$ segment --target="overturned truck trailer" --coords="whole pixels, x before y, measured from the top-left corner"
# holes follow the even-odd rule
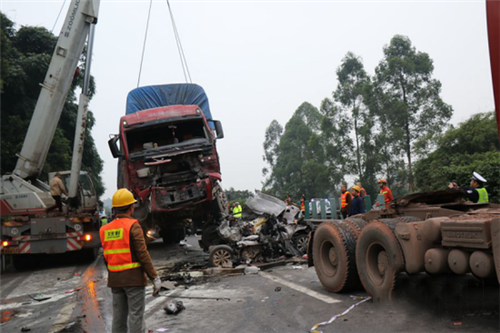
[[[212,119],[207,96],[202,87],[194,84],[171,84],[135,88],[130,92],[127,99],[126,115],[120,118],[119,133],[110,139],[109,144],[113,156],[118,159],[118,188],[127,188],[133,192],[138,202],[134,215],[148,231],[152,235],[159,234],[165,242],[177,242],[185,238],[185,222],[192,220],[196,227],[202,228],[202,223],[209,220],[222,213],[227,213],[227,205],[224,193],[220,186],[221,174],[218,154],[215,141],[224,137],[221,122]]]
[[[463,200],[461,191],[453,190],[445,190],[410,195],[397,200],[387,209],[372,211],[343,220],[331,220],[323,222],[311,235],[308,247],[309,265],[314,266],[319,279],[324,287],[331,292],[342,292],[362,287],[377,301],[392,299],[397,275],[402,272],[410,274],[426,272],[432,275],[451,274],[461,275],[471,273],[480,279],[496,279],[500,284],[500,204],[475,204]]]

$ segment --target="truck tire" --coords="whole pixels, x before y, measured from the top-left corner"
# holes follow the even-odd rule
[[[339,221],[330,221],[328,222],[323,222],[316,230],[314,234],[313,245],[313,257],[315,270],[320,281],[326,290],[330,292],[343,292],[355,288],[359,283],[356,268],[355,253],[356,239],[353,233],[348,226]]]
[[[366,226],[367,222],[361,218],[352,218],[350,217],[343,221],[351,228],[351,229],[354,233],[356,237],[356,239],[358,238],[362,228],[365,226]]]
[[[218,230],[218,226],[211,224],[210,225],[206,225],[202,233],[201,242],[200,242],[204,250],[208,250],[209,246],[217,245],[221,244],[222,240],[219,235]]]
[[[81,257],[84,262],[93,262],[98,256],[99,252],[99,248],[90,248],[88,249],[83,249],[81,253]]]
[[[218,245],[210,248],[209,262],[209,266],[214,267],[228,268],[233,266],[233,258],[234,254],[232,248],[226,245]]]
[[[376,302],[381,302],[393,299],[393,291],[395,286],[397,274],[404,269],[404,257],[399,243],[391,228],[394,223],[386,223],[379,221],[373,221],[363,228],[358,239],[356,251],[356,259],[358,270],[360,280],[367,293],[371,295]]]
[[[228,202],[225,193],[220,186],[221,185],[217,185],[217,188],[214,190],[213,199],[210,203],[210,209],[211,213],[215,219],[219,219],[221,215],[226,215],[229,213],[228,210]]]

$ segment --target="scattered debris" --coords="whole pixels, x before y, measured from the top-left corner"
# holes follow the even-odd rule
[[[462,322],[454,322],[454,324],[453,322],[454,326],[461,326],[462,324]]]
[[[281,291],[281,287],[276,287],[275,290],[275,292],[280,292]]]
[[[44,294],[39,294],[34,296],[29,294],[27,295],[34,300],[35,300],[39,302],[44,301],[50,299],[51,299],[51,297],[43,295]]]
[[[171,290],[175,289],[175,284],[173,282],[169,281],[163,281],[161,284],[161,290]]]
[[[355,307],[371,299],[371,297],[353,296],[350,297],[354,300],[359,300],[358,302],[350,306],[348,309],[341,313],[333,316],[330,320],[316,324],[311,328],[310,332],[313,333],[318,333],[321,332],[317,330],[317,328],[322,326],[326,326],[330,324],[338,318],[344,316],[349,312]]]
[[[176,315],[186,308],[184,306],[182,302],[183,301],[170,301],[165,305],[164,310],[167,314],[172,314]]]
[[[65,293],[70,293],[78,291],[82,289],[82,287],[77,287],[79,288],[70,289],[72,290],[65,291]]]
[[[80,272],[77,272],[73,275],[78,276],[82,275],[81,274]]]
[[[157,332],[166,332],[170,330],[166,328],[165,328],[160,328],[155,331]]]
[[[251,266],[247,266],[249,267],[245,267],[244,272],[245,275],[254,274],[259,274],[257,273],[261,270],[260,269],[259,267]]]
[[[31,329],[27,327],[22,327],[21,330],[21,332],[27,332],[31,331]]]
[[[297,270],[298,269],[302,269],[305,267],[298,265],[292,265],[292,267],[291,265],[292,269]]]

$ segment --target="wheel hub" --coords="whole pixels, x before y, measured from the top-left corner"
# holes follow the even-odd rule
[[[333,266],[337,266],[338,262],[337,258],[337,254],[335,249],[333,246],[329,251],[329,259],[331,263]]]
[[[213,260],[216,266],[223,267],[229,263],[231,258],[231,254],[224,250],[219,250],[214,253]]]
[[[389,259],[386,251],[380,251],[377,258],[378,268],[378,270],[380,274],[380,275],[384,275],[389,265]]]

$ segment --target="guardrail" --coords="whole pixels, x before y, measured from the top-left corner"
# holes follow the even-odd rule
[[[332,219],[343,219],[342,214],[340,214],[340,198],[330,198],[326,199],[319,199],[319,213],[317,208],[317,204],[311,205],[311,202],[305,202],[305,219],[321,220]],[[365,205],[366,211],[370,210],[373,208],[370,195],[365,195]],[[381,207],[385,207],[385,200],[384,195],[378,193],[376,200]],[[332,217],[332,213],[328,214],[327,211],[326,201],[328,200],[330,204],[330,212],[334,212],[334,215]]]

